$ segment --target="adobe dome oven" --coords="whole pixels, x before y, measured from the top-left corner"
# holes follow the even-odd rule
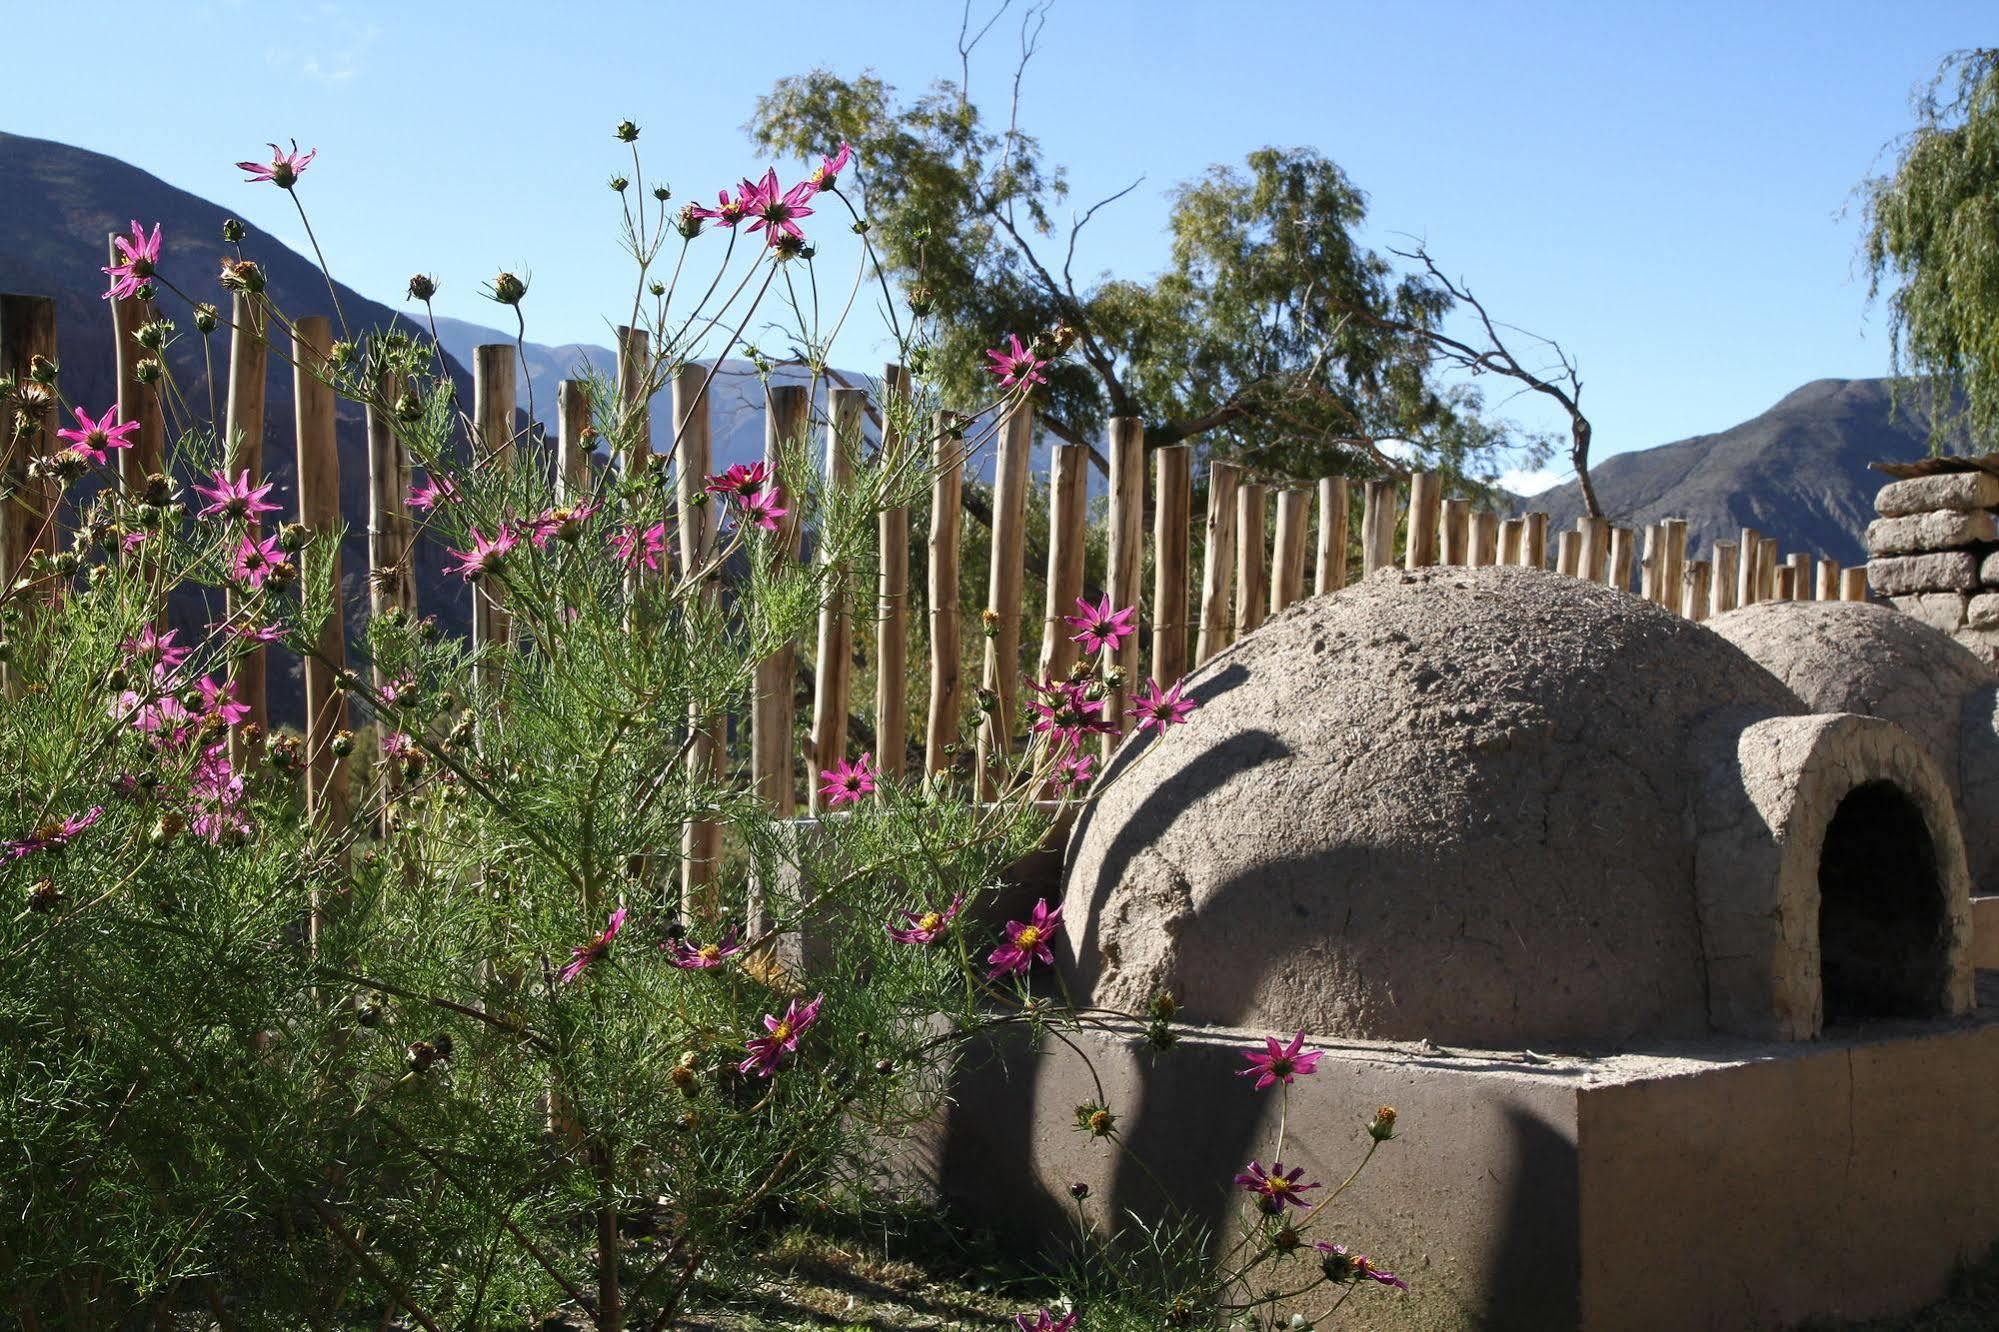
[[[1971,1008],[1967,869],[1952,787],[1926,746],[1891,721],[1847,713],[1811,713],[1778,678],[1712,631],[1603,586],[1536,570],[1505,567],[1383,572],[1336,595],[1301,602],[1205,665],[1189,681],[1203,707],[1156,746],[1127,744],[1070,841],[1065,906],[1077,979],[1105,1003],[1136,1007],[1169,988],[1206,1022],[1353,1037],[1509,1048],[1603,1047],[1715,1033],[1800,1039],[1846,1019],[1959,1014]]]

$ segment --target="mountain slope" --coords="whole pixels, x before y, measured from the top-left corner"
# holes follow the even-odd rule
[[[1688,520],[1690,549],[1706,554],[1717,539],[1735,540],[1744,525],[1777,539],[1784,552],[1807,551],[1851,565],[1866,559],[1859,537],[1873,515],[1872,498],[1885,479],[1867,470],[1869,462],[1921,458],[1929,452],[1923,419],[1893,407],[1886,379],[1823,380],[1805,384],[1753,419],[1723,431],[1607,458],[1590,469],[1603,509],[1618,525],[1639,527],[1671,516]],[[1571,482],[1525,501],[1521,508],[1549,512],[1553,530],[1567,530],[1583,511],[1579,489]]]

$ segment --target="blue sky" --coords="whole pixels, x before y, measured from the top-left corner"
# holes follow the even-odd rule
[[[1314,146],[1338,161],[1371,197],[1370,239],[1418,235],[1505,320],[1559,338],[1580,359],[1600,456],[1731,426],[1811,378],[1885,373],[1887,332],[1854,261],[1859,219],[1839,214],[1887,141],[1909,126],[1908,95],[1948,50],[1995,41],[1991,1],[1537,3],[1186,3],[1179,0],[1057,0],[1024,85],[1023,117],[1084,202],[1146,178],[1086,233],[1078,270],[1144,275],[1161,265],[1170,186],[1265,144]],[[89,3],[10,6],[10,47],[47,58],[9,61],[6,129],[107,151],[221,203],[289,244],[304,241],[280,194],[242,184],[228,165],[276,137],[319,149],[305,196],[338,277],[391,302],[418,268],[441,276],[443,313],[500,324],[477,288],[501,266],[531,269],[530,338],[606,342],[605,317],[630,297],[607,178],[622,162],[609,128],[626,115],[642,124],[648,166],[684,198],[711,193],[756,165],[740,126],[776,77],[821,65],[846,74],[872,67],[904,89],[956,72],[957,3],[692,4],[651,2],[166,0],[137,21],[130,6]],[[1000,113],[1011,70],[1012,20],[1002,19],[972,70],[973,94]],[[113,49],[136,52],[146,69],[105,90],[79,73]],[[882,353],[871,326],[855,325],[837,348],[842,363],[873,369]],[[1557,424],[1528,399],[1508,409],[1531,426]]]

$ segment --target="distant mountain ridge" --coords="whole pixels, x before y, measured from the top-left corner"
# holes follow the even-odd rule
[[[1849,565],[1865,561],[1861,535],[1873,515],[1873,497],[1886,478],[1867,469],[1872,461],[1909,461],[1929,454],[1926,419],[1892,403],[1891,381],[1884,379],[1823,379],[1804,384],[1752,419],[1720,432],[1614,455],[1592,466],[1591,475],[1604,513],[1620,526],[1640,527],[1669,517],[1688,520],[1690,550],[1704,557],[1716,540],[1735,540],[1745,525],[1778,540],[1784,552],[1805,551]],[[1520,510],[1548,512],[1553,530],[1567,530],[1584,511],[1579,487],[1573,481],[1520,502]]]

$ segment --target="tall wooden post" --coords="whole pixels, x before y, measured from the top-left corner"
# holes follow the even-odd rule
[[[1837,561],[1830,559],[1822,559],[1818,562],[1816,596],[1816,600],[1831,601],[1840,599],[1841,566]]]
[[[1610,524],[1608,519],[1588,516],[1576,520],[1581,539],[1579,561],[1579,576],[1587,581],[1602,583],[1607,581],[1609,573]]]
[[[1505,519],[1501,525],[1498,562],[1502,566],[1520,566],[1525,564],[1524,547],[1526,532],[1526,522],[1524,518]]]
[[[758,663],[754,671],[751,754],[753,790],[777,820],[790,819],[797,813],[794,734],[797,647],[788,641]],[[809,389],[798,385],[773,385],[767,388],[764,448],[765,465],[790,496],[802,491],[794,477],[788,483],[779,466],[803,458],[811,405]],[[769,546],[769,559],[787,564],[797,562],[800,552],[801,529],[796,512],[784,519]],[[955,594],[949,604],[955,612]]]
[[[1444,501],[1441,528],[1440,563],[1452,566],[1465,566],[1471,563],[1470,550],[1471,500],[1463,498],[1449,498]]]
[[[1304,565],[1310,518],[1311,493],[1298,487],[1286,487],[1278,492],[1276,521],[1273,545],[1273,570],[1270,582],[1270,609],[1273,614],[1296,601],[1303,595]]]
[[[810,810],[816,816],[825,810],[825,798],[821,789],[825,773],[845,759],[852,666],[852,628],[845,603],[852,572],[836,565],[836,555],[822,539],[818,553],[819,562],[826,568],[825,589],[818,623],[812,744],[808,774]],[[832,387],[828,393],[829,418],[826,445],[826,487],[834,492],[850,484],[862,432],[867,393],[861,388]],[[1017,580],[1019,559],[1015,547],[1014,571]]]
[[[1645,527],[1644,546],[1641,567],[1641,595],[1645,600],[1658,604],[1663,603],[1662,580],[1663,576],[1665,539],[1663,524],[1653,523]]]
[[[245,474],[251,487],[261,484],[266,401],[268,312],[263,295],[238,291],[233,299],[226,420],[225,469],[232,479]],[[259,758],[269,726],[266,686],[266,649],[264,644],[241,639],[235,647],[229,672],[238,702],[248,707],[247,726],[230,731],[230,759],[239,772]],[[233,589],[226,595],[226,613],[233,624],[239,622],[245,608],[245,595]],[[261,536],[260,524],[254,515],[244,520],[244,536],[253,540]]]
[[[1869,587],[1866,567],[1863,565],[1844,569],[1841,576],[1841,600],[1864,602],[1869,601]]]
[[[650,399],[653,388],[648,330],[619,325],[616,331],[617,364],[615,390],[620,405],[622,456],[619,460],[625,478],[638,478],[655,465],[651,434]],[[641,559],[626,569],[624,578],[628,623],[636,616],[636,602],[647,572]],[[637,521],[640,528],[649,526],[643,512]]]
[[[1142,591],[1146,465],[1143,421],[1135,417],[1116,417],[1109,422],[1108,435],[1109,471],[1107,588],[1115,608],[1140,608]],[[1106,758],[1129,723],[1126,711],[1131,693],[1136,688],[1141,657],[1138,632],[1131,633],[1113,656],[1121,678],[1106,691],[1105,717],[1118,728],[1105,737]]]
[[[675,439],[679,572],[683,579],[695,578],[712,562],[719,535],[719,498],[706,495],[705,478],[713,470],[709,396],[704,392],[708,371],[691,361],[679,367],[671,383]],[[719,904],[713,884],[721,853],[721,824],[711,819],[693,819],[683,825],[681,843],[681,908],[683,920],[712,923],[719,915]],[[691,782],[719,781],[726,752],[726,715],[718,711],[704,715],[698,703],[690,706],[687,769]],[[698,593],[712,604],[719,600],[719,585],[711,580]]]
[[[1779,544],[1776,538],[1764,537],[1757,542],[1759,551],[1757,565],[1758,601],[1769,601],[1777,598],[1777,570],[1780,563]]]
[[[1547,540],[1550,515],[1542,512],[1533,512],[1526,515],[1526,526],[1523,547],[1523,560],[1529,566],[1538,569],[1548,568]]]
[[[1734,609],[1738,603],[1739,587],[1738,544],[1731,541],[1717,541],[1714,546],[1711,602],[1713,615],[1720,615]]]
[[[1705,560],[1694,560],[1687,564],[1684,575],[1684,586],[1681,603],[1681,613],[1687,618],[1696,622],[1705,621],[1710,615],[1710,583],[1711,563]]]
[[[1410,499],[1405,550],[1405,567],[1412,570],[1437,564],[1439,551],[1439,529],[1441,513],[1441,479],[1436,473],[1418,472],[1410,476]]]
[[[1611,533],[1608,583],[1621,592],[1630,593],[1635,554],[1636,533],[1630,528],[1613,528]]]
[[[473,464],[481,470],[511,471],[513,463],[516,392],[516,346],[505,344],[480,344],[474,351]],[[479,658],[474,671],[474,682],[484,692],[496,687],[501,676],[497,664],[487,657],[510,641],[510,619],[502,604],[500,587],[489,577],[471,583],[473,599],[472,645]],[[486,531],[488,539],[497,534]]]
[[[1557,548],[1556,571],[1572,577],[1578,575],[1583,538],[1581,533],[1572,530],[1559,533],[1557,539]]]
[[[1025,501],[1030,479],[1030,455],[1033,432],[1033,412],[1030,405],[1017,399],[1001,424],[996,461],[987,608],[995,619],[986,633],[981,686],[994,704],[981,718],[976,749],[979,791],[989,795],[994,789],[991,761],[1010,752],[1020,676],[1020,617],[1023,589],[1022,551],[1024,544]]]
[[[47,483],[29,476],[31,462],[54,452],[56,421],[52,397],[50,407],[35,414],[11,404],[0,407],[0,483],[8,497],[0,502],[0,587],[9,586],[18,578],[27,576],[34,552],[53,550],[57,491]],[[56,308],[53,298],[0,293],[0,373],[25,383],[36,356],[56,361]],[[0,683],[10,697],[21,687],[21,676],[14,664],[0,663]]]
[[[1794,571],[1794,600],[1813,600],[1817,570],[1815,558],[1809,552],[1794,552],[1791,556],[1789,562]]]
[[[1665,545],[1661,590],[1664,606],[1678,614],[1686,614],[1683,604],[1688,537],[1688,525],[1685,519],[1668,519],[1663,522]]]
[[[1204,557],[1200,628],[1196,652],[1196,665],[1200,665],[1229,644],[1231,628],[1230,607],[1237,538],[1237,499],[1240,483],[1240,470],[1237,465],[1219,461],[1210,463]]]
[[[1362,561],[1364,577],[1393,563],[1394,536],[1399,516],[1398,483],[1393,479],[1375,479],[1364,483],[1362,529]]]
[[[1087,488],[1088,450],[1082,445],[1056,444],[1050,450],[1049,544],[1041,645],[1038,661],[1038,677],[1043,680],[1066,678],[1080,652],[1065,618],[1074,615],[1083,590],[1088,533]]]
[[[1236,590],[1234,637],[1238,639],[1261,625],[1267,613],[1267,548],[1265,543],[1266,489],[1261,483],[1244,483],[1237,491]]]
[[[558,436],[556,474],[561,504],[575,506],[587,499],[593,484],[591,472],[592,442],[594,435],[592,406],[588,384],[582,381],[563,379],[557,385]]]
[[[1344,588],[1346,584],[1350,514],[1348,478],[1337,476],[1320,479],[1318,486],[1318,520],[1315,580],[1315,593],[1321,595]]]
[[[935,773],[951,767],[950,748],[956,743],[962,702],[959,531],[961,522],[963,446],[949,413],[939,411],[934,419],[931,501],[927,572],[930,664],[928,714],[926,732],[926,770]]]
[[[1761,555],[1761,534],[1754,528],[1742,527],[1739,534],[1738,579],[1736,602],[1738,607],[1753,605],[1760,599],[1761,581],[1759,570]]]
[[[1772,600],[1785,601],[1798,599],[1797,590],[1797,568],[1787,563],[1774,565],[1775,581]]]
[[[140,382],[138,362],[153,354],[139,344],[139,328],[157,315],[153,302],[130,297],[111,300],[114,325],[118,415],[120,422],[139,422],[140,428],[134,435],[134,445],[118,454],[120,480],[127,493],[135,493],[149,475],[165,473],[165,427],[157,383],[150,385]],[[114,232],[109,242],[110,265],[117,266],[121,261]]]
[[[332,344],[332,325],[325,316],[308,316],[295,320],[292,352],[299,521],[317,538],[335,534],[340,526],[338,445],[336,435],[336,398],[332,387],[321,379]],[[337,687],[338,676],[345,668],[340,559],[337,544],[331,556],[335,606],[320,627],[313,652],[304,659],[306,777],[308,817],[318,829],[329,832],[347,823],[349,808],[347,767],[334,752],[334,739],[349,728],[346,692]],[[315,937],[324,923],[322,913],[314,911]]]
[[[378,373],[373,384],[376,401],[366,404],[365,419],[368,452],[369,520],[368,530],[370,611],[378,619],[396,610],[412,614],[416,608],[413,526],[407,506],[411,470],[407,451],[393,420],[394,405],[401,391],[400,377],[385,369]],[[379,663],[375,675],[377,685],[387,683]]]
[[[1164,686],[1180,679],[1189,670],[1190,556],[1192,445],[1176,444],[1155,450],[1153,639],[1150,657],[1152,676]]]
[[[882,510],[878,516],[878,571],[875,657],[876,675],[876,769],[882,776],[901,779],[907,768],[908,730],[909,510],[905,505]],[[888,364],[884,372],[884,390],[891,402],[907,403],[911,390],[910,372],[900,364]],[[892,456],[901,446],[898,422],[902,413],[882,404],[882,454]]]

